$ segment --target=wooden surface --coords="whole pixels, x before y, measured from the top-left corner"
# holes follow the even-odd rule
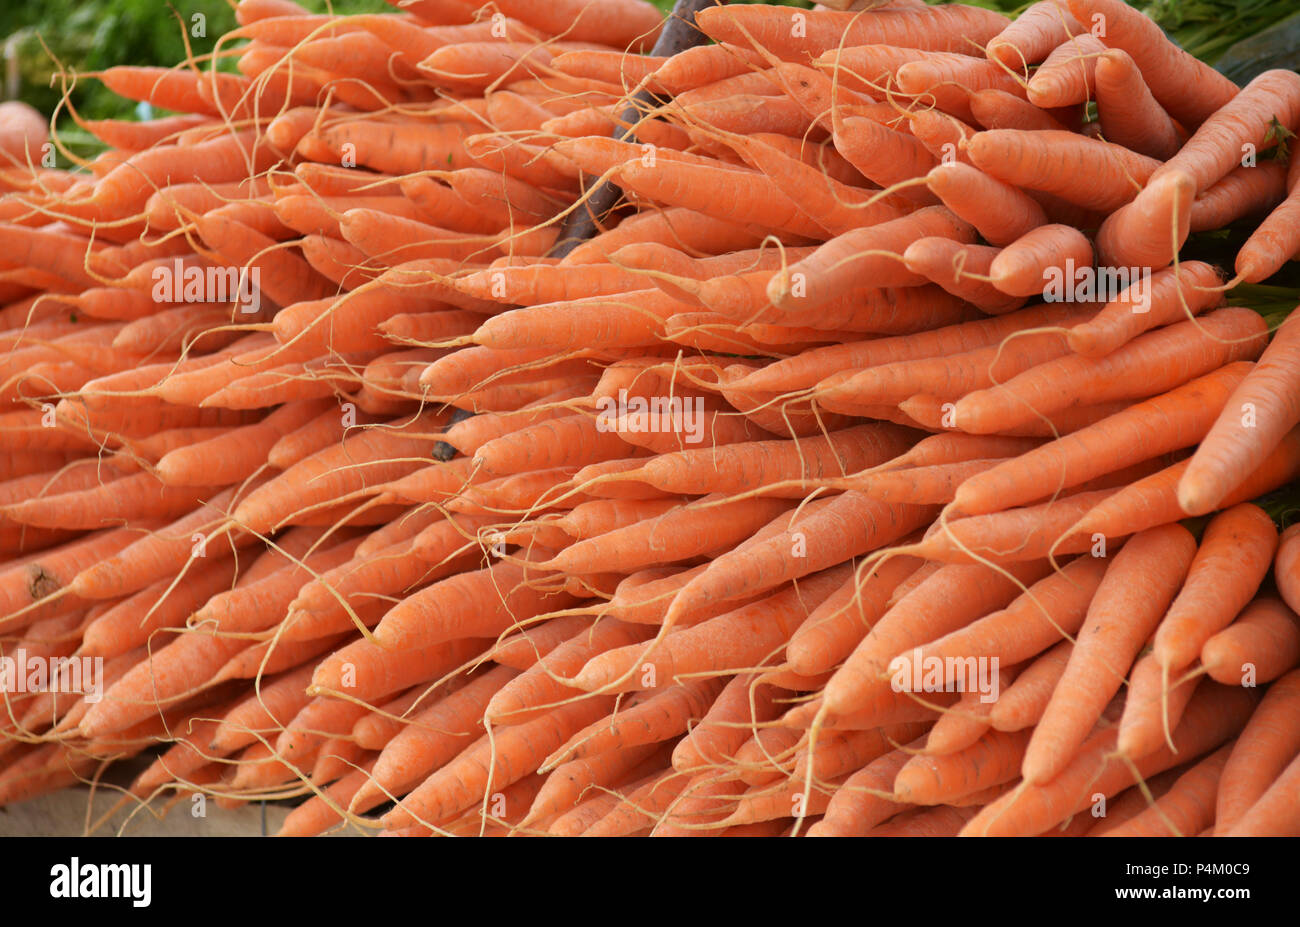
[[[256,803],[229,810],[221,809],[210,799],[205,802],[202,817],[194,814],[195,807],[188,797],[177,802],[163,815],[164,800],[158,798],[148,807],[123,808],[103,827],[96,832],[95,836],[259,836],[265,833],[275,834],[290,809],[284,803]],[[0,809],[0,836],[80,836],[84,834],[88,815],[92,819],[100,818],[117,800],[119,793],[100,789],[93,797],[88,786],[69,789]]]

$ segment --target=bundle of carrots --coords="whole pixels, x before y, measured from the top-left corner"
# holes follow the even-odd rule
[[[1254,500],[1300,477],[1300,315],[1282,321],[1233,304],[1233,289],[1273,277],[1300,252],[1300,158],[1285,159],[1285,140],[1300,128],[1300,74],[1271,70],[1241,89],[1181,50],[1121,0],[1043,0],[1012,21],[987,9],[896,0],[863,12],[718,5],[695,17],[709,44],[655,57],[660,15],[643,0],[405,0],[391,15],[309,15],[290,0],[246,0],[213,57],[237,60],[237,74],[192,60],[177,68],[117,67],[96,76],[120,94],[178,114],[145,123],[85,122],[108,151],[74,172],[16,158],[0,174],[0,339],[5,350],[0,433],[0,642],[11,667],[50,667],[48,685],[8,672],[0,754],[0,803],[18,802],[138,763],[117,807],[209,794],[218,804],[300,797],[282,833],[319,834],[345,824],[389,835],[1300,835],[1300,526],[1282,532]],[[623,198],[593,239],[560,242],[567,218],[611,181]],[[1186,256],[1189,236],[1230,226],[1251,230],[1228,269]],[[98,687],[58,687],[53,669],[84,666]]]

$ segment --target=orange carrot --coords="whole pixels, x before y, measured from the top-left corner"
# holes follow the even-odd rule
[[[788,60],[801,60],[805,54],[817,55],[832,48],[877,43],[932,50],[961,52],[983,45],[1006,27],[1009,20],[999,14],[980,8],[955,5],[917,9],[881,9],[864,16],[846,12],[817,11],[807,17],[805,26],[797,31],[791,28],[790,13],[783,9],[734,7],[703,9],[696,17],[697,24],[710,38],[747,49],[757,47]]]
[[[972,224],[986,240],[995,245],[1009,245],[1034,228],[1047,223],[1047,217],[1038,203],[1017,189],[993,178],[968,165],[950,163],[937,166],[926,175],[927,185],[955,213]]]
[[[1201,261],[1186,261],[1173,268],[1160,270],[1151,275],[1149,283],[1133,280],[1094,317],[1071,328],[1068,337],[1072,349],[1081,354],[1095,357],[1110,353],[1144,331],[1193,316],[1222,304],[1221,277],[1214,267]]]
[[[1279,677],[1300,660],[1300,619],[1280,600],[1271,596],[1261,596],[1248,605],[1233,623],[1207,640],[1201,649],[1201,662],[1211,678],[1229,685],[1267,682]]]
[[[1261,318],[1249,310],[1226,308],[1208,314],[1203,320],[1186,321],[1143,335],[1108,355],[1095,359],[1073,355],[1046,362],[994,388],[969,393],[956,404],[955,420],[962,429],[982,434],[1000,431],[1032,420],[1034,416],[1074,406],[1082,395],[1093,402],[1147,396],[1173,388],[1232,361],[1254,359],[1263,348],[1264,326]],[[1120,383],[1139,372],[1143,383]]]
[[[1234,392],[1192,458],[1178,486],[1179,502],[1189,514],[1203,514],[1217,507],[1225,496],[1246,479],[1277,446],[1287,432],[1300,422],[1300,316],[1292,314],[1280,327],[1258,363]]]
[[[952,509],[965,515],[985,514],[1024,504],[1040,497],[1045,486],[1054,490],[1067,489],[1121,467],[1193,444],[1203,436],[1229,395],[1250,369],[1248,363],[1232,363],[1175,389],[1019,455],[984,472],[973,475],[958,488]],[[1098,454],[1096,442],[1115,443],[1111,450]]]
[[[962,830],[962,835],[1029,835],[1043,831],[1091,805],[1097,792],[1110,798],[1135,781],[1135,769],[1112,756],[1117,733],[1114,727],[1095,732],[1054,781],[1035,788],[1017,789],[984,806]],[[1136,777],[1145,778],[1216,748],[1237,733],[1246,722],[1258,699],[1252,691],[1207,684],[1199,688],[1173,737],[1176,751],[1166,747],[1136,762]]]
[[[1180,526],[1172,525],[1145,531],[1134,536],[1117,555],[1098,588],[1064,674],[1025,753],[1023,773],[1027,782],[1038,785],[1048,782],[1068,766],[1077,749],[1081,747],[1111,696],[1119,689],[1142,643],[1157,625],[1187,573],[1196,549],[1191,535]]]
[[[975,166],[1001,181],[1020,187],[1047,193],[1086,208],[1108,212],[1133,199],[1161,163],[1116,145],[1067,132],[999,129],[977,133],[968,143],[968,153]],[[1090,182],[1082,187],[1073,181],[1077,176],[1087,176]]]
[[[1234,746],[1222,772],[1214,812],[1214,824],[1217,832],[1224,833],[1231,831],[1252,806],[1265,794],[1300,750],[1300,738],[1293,722],[1297,698],[1300,693],[1300,673],[1293,671],[1279,679],[1270,687]]]
[[[989,713],[990,726],[1000,731],[1021,731],[1031,727],[1039,721],[1067,665],[1073,642],[1066,639],[1034,659],[1001,694]]]
[[[987,43],[987,55],[1014,70],[1023,72],[1028,66],[1041,62],[1066,39],[1084,32],[1083,26],[1074,18],[1061,0],[1043,0],[1032,4]]]
[[[1226,627],[1254,595],[1278,546],[1277,532],[1270,518],[1256,506],[1242,503],[1218,515],[1208,525],[1186,583],[1157,629],[1153,653],[1157,660],[1174,673],[1190,665],[1211,636]]]
[[[870,274],[875,286],[907,286],[919,284],[923,280],[906,270],[901,261],[902,252],[915,238],[934,235],[971,242],[974,229],[944,208],[934,206],[901,218],[837,236],[808,257],[774,276],[768,286],[768,294],[774,306],[791,311],[809,311],[830,300],[857,281],[859,274]]]
[[[1131,150],[1163,161],[1173,156],[1181,145],[1182,137],[1173,120],[1156,100],[1136,62],[1123,49],[1113,48],[1102,53],[1096,60],[1095,87],[1101,132],[1106,140],[1126,147]]]
[[[1198,125],[1230,101],[1237,93],[1237,85],[1173,43],[1153,21],[1120,0],[1068,0],[1069,9],[1078,22],[1086,24],[1097,22],[1098,15],[1105,24],[1106,33],[1103,39],[1107,45],[1127,52],[1137,63],[1156,100],[1180,123],[1190,128]]]

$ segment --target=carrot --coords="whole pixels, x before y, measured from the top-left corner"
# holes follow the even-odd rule
[[[747,741],[758,725],[775,717],[780,707],[774,700],[775,689],[769,686],[754,684],[756,677],[750,674],[739,674],[729,681],[697,724],[693,726],[674,748],[672,758],[674,768],[683,772],[697,771],[707,765],[727,763],[736,751]]]
[[[1166,732],[1176,727],[1201,677],[1173,683],[1167,679],[1163,668],[1152,654],[1148,654],[1138,659],[1131,670],[1117,745],[1119,752],[1130,757],[1140,757],[1156,750],[1164,740]]]
[[[1267,214],[1286,198],[1286,167],[1277,161],[1267,161],[1251,167],[1237,167],[1199,196],[1192,203],[1189,228],[1191,232],[1206,231],[1224,227],[1243,217]]]
[[[1300,542],[1296,541],[1300,531],[1293,526],[1283,532],[1277,551],[1274,569],[1275,580],[1281,597],[1295,610],[1300,601],[1300,562],[1297,558],[1300,554]]]
[[[985,514],[1025,504],[1041,497],[1043,488],[1068,489],[1122,467],[1191,445],[1201,439],[1228,396],[1251,368],[1241,361],[1226,366],[1056,440],[1030,450],[971,477],[957,489],[952,510],[967,515]]]
[[[1020,761],[1029,738],[1029,732],[1008,733],[993,731],[961,750],[943,755],[917,755],[907,762],[898,772],[893,784],[893,791],[900,801],[916,805],[934,805],[949,804],[958,799],[1010,781],[1018,777]]]
[[[1199,125],[1233,99],[1238,92],[1235,84],[1171,42],[1152,20],[1118,0],[1069,0],[1070,11],[1080,23],[1094,23],[1099,15],[1107,28],[1103,39],[1109,47],[1122,49],[1133,58],[1157,101],[1181,124],[1190,127]]]
[[[1215,805],[1214,823],[1217,832],[1226,832],[1231,830],[1279,777],[1300,749],[1300,741],[1293,723],[1295,702],[1300,688],[1300,673],[1293,671],[1277,680],[1269,689],[1235,744],[1222,772]]]
[[[1300,248],[1293,231],[1295,217],[1300,208],[1300,169],[1292,158],[1286,177],[1287,197],[1264,220],[1238,252],[1235,265],[1239,277],[1248,282],[1258,282],[1278,271]]]
[[[1071,348],[1081,354],[1095,357],[1108,354],[1143,332],[1199,313],[1222,304],[1221,286],[1222,278],[1214,267],[1201,261],[1186,261],[1174,268],[1158,270],[1151,275],[1149,283],[1135,280],[1127,286],[1094,317],[1071,328],[1068,337]]]
[[[988,717],[990,725],[994,730],[1010,732],[1026,730],[1036,724],[1041,717],[1068,662],[1074,642],[1065,640],[1046,650],[1025,667],[1008,687],[1002,691],[998,700],[992,705]]]
[[[318,358],[310,361],[289,363],[246,375],[214,391],[199,404],[206,408],[251,409],[264,408],[277,404],[321,399],[335,395],[338,391],[359,385],[365,372],[357,367],[372,361],[372,352],[357,352]]]
[[[424,429],[437,428],[442,416],[425,414],[413,419],[397,420],[384,427],[368,428],[336,445],[328,447],[295,464],[244,498],[231,516],[234,521],[255,531],[264,531],[286,521],[310,506],[332,499],[349,491],[373,485],[413,472],[418,464],[410,459],[424,457],[428,452],[429,439],[417,437]]]
[[[1141,336],[1110,354],[1094,359],[1073,355],[1046,362],[993,388],[969,393],[956,403],[955,420],[962,429],[984,434],[1001,431],[1032,420],[1035,415],[1070,407],[1084,395],[1092,402],[1141,397],[1165,391],[1233,361],[1255,358],[1262,348],[1263,324],[1261,318],[1248,310],[1225,308],[1211,313],[1202,320],[1183,322]],[[1141,370],[1142,384],[1119,384]]]
[[[845,836],[864,835],[872,828],[889,818],[912,807],[899,801],[893,794],[893,784],[900,770],[908,763],[916,748],[921,747],[921,740],[917,741],[880,756],[847,778],[831,798],[822,821],[813,824],[808,831],[808,836]]]
[[[688,101],[680,96],[676,101],[688,123],[707,127],[702,131],[715,131],[746,134],[771,133],[799,139],[812,129],[812,123],[801,105],[785,97],[742,92],[715,99]],[[748,79],[766,81],[761,72]]]
[[[594,654],[647,639],[653,633],[647,629],[612,619],[604,619],[579,632],[544,656],[492,698],[484,715],[497,724],[518,724],[541,717],[556,703],[579,693],[566,683],[567,677],[579,671],[584,663]]]
[[[1046,130],[1066,130],[1066,126],[1056,115],[1040,109],[1027,101],[1005,91],[996,89],[988,89],[972,93],[969,101],[973,117],[983,129],[1006,129],[1039,131]]]
[[[1153,653],[1157,660],[1171,671],[1179,671],[1190,665],[1211,636],[1226,627],[1254,595],[1278,546],[1277,532],[1270,519],[1256,505],[1240,504],[1216,516],[1208,525],[1186,583],[1157,630]]]
[[[1136,769],[1117,759],[1111,759],[1117,734],[1116,728],[1103,729],[1092,735],[1059,776],[1045,785],[1014,790],[984,806],[963,828],[961,835],[1003,835],[1040,833],[1092,804],[1094,793],[1112,797],[1140,777],[1145,778],[1216,748],[1241,730],[1258,700],[1254,693],[1238,688],[1207,685],[1199,687],[1174,735],[1175,752],[1167,746],[1135,763]]]
[[[960,685],[963,679],[957,674],[964,671],[960,661],[971,656],[998,660],[1005,665],[1013,665],[1035,656],[1053,645],[1060,637],[1074,634],[1084,623],[1085,615],[1106,569],[1100,558],[1084,557],[1072,562],[1063,570],[1038,581],[1004,608],[954,630],[891,661],[890,671],[896,680],[929,678],[927,669],[937,658],[945,667],[941,680],[944,686]]]
[[[1035,71],[1027,86],[1027,94],[1030,102],[1042,108],[1058,108],[1086,102],[1094,97],[1095,73],[1099,56],[1106,52],[1106,45],[1092,34],[1085,32],[1070,37],[1055,48]]]
[[[628,444],[615,433],[598,426],[597,420],[586,414],[576,414],[539,423],[487,442],[474,452],[475,466],[482,466],[488,473],[500,476],[556,467],[583,466],[601,461],[626,457],[629,452]]]
[[[573,545],[539,567],[571,573],[591,572],[596,569],[628,571],[653,564],[675,562],[703,553],[728,547],[748,536],[789,506],[785,500],[750,499],[711,507],[685,507]],[[664,547],[664,538],[673,539],[670,547]]]
[[[627,691],[667,684],[680,676],[722,672],[754,666],[786,642],[799,623],[847,577],[850,567],[842,566],[816,574],[812,578],[763,599],[669,635],[650,648],[638,643],[594,655],[570,681],[571,685],[586,691]]]
[[[1187,514],[1177,501],[1176,486],[1191,460],[1185,460],[1142,478],[1100,502],[1071,528],[1071,532],[1095,532],[1116,535],[1184,518]],[[1276,489],[1300,475],[1300,427],[1289,432],[1275,451],[1267,457],[1258,470],[1222,501],[1221,506],[1228,508]]]
[[[298,301],[324,298],[332,287],[304,261],[283,249],[273,250],[277,243],[260,232],[224,217],[210,214],[197,218],[195,223],[204,242],[223,257],[241,266],[259,270],[257,287],[279,305],[286,306]]]
[[[612,295],[641,289],[643,284],[637,276],[616,266],[596,265],[552,265],[541,264],[479,271],[457,278],[453,284],[457,289],[479,298],[516,305],[525,305],[576,300],[588,296]]]
[[[979,558],[992,559],[1004,564],[1088,550],[1098,541],[1085,536],[1083,518],[1102,503],[1123,492],[1111,487],[1063,495],[1048,502],[986,515],[955,519],[932,531],[919,543],[903,548],[903,552],[951,563],[969,563]],[[1112,532],[1108,537],[1123,538],[1137,528]]]
[[[524,0],[504,0],[497,5],[506,16],[513,17],[545,34],[560,36],[575,42],[594,42],[621,48],[632,46],[638,51],[653,44],[662,23],[659,12],[644,0],[623,0],[595,5],[579,0],[563,0],[544,9]]]
[[[212,124],[213,120],[210,116],[201,114],[185,114],[158,118],[145,122],[109,119],[99,120],[85,120],[82,124],[89,132],[109,147],[129,151],[140,151],[171,140],[179,133]]]
[[[1153,176],[1140,196],[1133,202],[1121,207],[1103,221],[1096,237],[1098,262],[1104,266],[1163,268],[1173,262],[1189,231],[1195,187],[1192,175],[1182,172],[1169,172]]]
[[[687,680],[632,700],[609,718],[599,720],[572,735],[567,742],[551,754],[542,764],[541,769],[544,773],[564,763],[661,744],[685,732],[694,721],[702,717],[724,687],[725,678],[700,678]]]
[[[1116,145],[1066,132],[998,129],[976,133],[968,143],[967,152],[975,166],[1005,183],[1049,194],[1088,209],[1108,212],[1132,200],[1161,163]],[[1090,182],[1083,188],[1073,181],[1077,176],[1087,176]]]
[[[350,559],[357,544],[356,538],[316,549],[311,549],[320,538],[319,534],[306,531],[288,536],[281,548],[286,552],[272,551],[260,558],[239,577],[240,581],[236,586],[211,597],[190,617],[188,623],[197,629],[207,625],[223,632],[249,632],[265,630],[279,623],[287,606],[296,592],[313,572],[330,569]]]
[[[305,666],[263,681],[256,692],[229,710],[210,734],[210,744],[204,744],[203,748],[222,754],[228,754],[255,742],[258,734],[265,736],[277,734],[312,700],[305,690],[310,681],[312,667]]]
[[[456,260],[484,259],[495,256],[495,248],[485,240],[467,236],[418,221],[388,214],[384,211],[350,207],[339,219],[341,236],[369,257],[389,265],[420,259],[445,258]]]
[[[332,404],[327,399],[292,402],[276,410],[259,423],[232,430],[213,438],[170,451],[157,462],[156,470],[160,479],[168,485],[184,485],[197,482],[204,478],[233,483],[251,476],[262,464],[270,450],[279,442],[283,434],[295,431],[320,415]]]
[[[421,820],[435,821],[471,807],[491,793],[515,782],[537,769],[546,754],[579,727],[595,720],[607,712],[613,702],[610,697],[585,698],[561,707],[534,721],[504,728],[496,732],[490,742],[486,735],[474,743],[452,761],[435,772],[381,819],[386,827],[404,826],[408,823]]]
[[[637,214],[622,221],[618,226],[581,244],[561,261],[565,264],[586,264],[602,262],[609,255],[629,244],[652,241],[689,251],[708,253],[725,253],[738,249],[755,247],[763,238],[763,233],[692,210],[679,207],[671,207],[666,209]]]
[[[159,67],[119,66],[100,71],[97,77],[116,94],[164,109],[213,117],[220,116],[219,112],[204,100],[198,93],[198,86],[202,78],[198,71],[174,70]]]
[[[46,228],[35,229],[0,223],[0,246],[10,263],[44,271],[55,275],[68,283],[83,287],[94,286],[95,282],[83,267],[89,249],[87,239]]]
[[[1289,317],[1279,329],[1256,366],[1234,392],[1194,455],[1178,486],[1179,502],[1189,514],[1202,514],[1218,506],[1224,497],[1254,471],[1291,428],[1300,422],[1300,317]]]
[[[1264,595],[1252,602],[1231,625],[1209,638],[1201,648],[1201,662],[1211,678],[1226,684],[1244,684],[1248,682],[1267,682],[1279,677],[1300,660],[1300,619],[1279,599]]]
[[[1047,563],[1037,562],[1012,566],[1009,570],[1012,580],[981,565],[949,565],[937,571],[900,599],[882,615],[827,684],[823,696],[828,712],[837,715],[851,714],[870,693],[891,688],[883,678],[891,661],[897,656],[964,626],[976,618],[1008,604],[1020,588],[1018,584],[1037,581],[1048,571]]]
[[[396,653],[390,652],[364,639],[352,642],[335,651],[317,665],[312,681],[312,690],[345,692],[354,699],[371,700],[394,694],[413,685],[438,678],[457,669],[482,651],[482,641],[462,640]],[[355,672],[355,685],[345,685],[345,672],[351,682],[351,672]]]
[[[576,77],[588,78],[618,85],[635,86],[640,84],[670,61],[670,57],[631,54],[621,51],[591,49],[567,52],[552,59],[551,66],[561,72]]]
[[[1004,248],[993,260],[989,268],[989,275],[992,285],[1007,295],[1022,297],[1036,296],[1051,288],[1053,279],[1065,279],[1070,267],[1090,267],[1093,262],[1092,244],[1074,227],[1057,224],[1048,224],[1034,228]]]
[[[174,709],[180,701],[200,690],[227,659],[246,646],[247,641],[217,638],[198,634],[184,634],[152,652],[149,657],[128,670],[85,714],[78,727],[81,736],[92,739],[127,731],[133,726],[160,716],[165,707]]]
[[[236,497],[233,488],[212,496],[195,510],[149,535],[141,538],[117,553],[81,571],[69,584],[69,591],[85,599],[109,599],[136,592],[182,569],[196,557],[218,559],[235,554],[236,547],[251,543],[252,538],[235,538],[225,543],[219,541],[208,550],[208,530],[222,522],[225,510]]]
[[[938,163],[938,159],[923,143],[908,132],[904,132],[872,119],[860,116],[843,116],[835,127],[833,138],[835,147],[855,169],[872,182],[889,187],[924,175]],[[903,188],[898,195],[919,205],[928,205],[935,201],[930,195]]]
[[[1146,810],[1101,835],[1109,837],[1144,836],[1188,836],[1199,833],[1207,827],[1217,824],[1215,817],[1214,798],[1234,743],[1230,742],[1199,762],[1175,781],[1168,791]]]
[[[1164,161],[1174,156],[1182,144],[1182,137],[1174,121],[1155,99],[1142,72],[1132,57],[1122,49],[1113,48],[1103,52],[1096,60],[1095,89],[1102,137],[1144,155]]]
[[[1047,782],[1063,771],[1085,740],[1109,698],[1118,690],[1145,637],[1153,631],[1185,577],[1195,552],[1195,543],[1186,530],[1174,524],[1137,533],[1116,556],[1095,594],[1064,674],[1036,730],[1024,757],[1023,773],[1026,781],[1037,786]],[[1135,576],[1142,576],[1141,592],[1135,582]]]
[[[814,349],[772,364],[733,383],[733,388],[767,391],[782,391],[810,387],[834,373],[875,366],[887,363],[968,351],[980,347],[999,343],[1009,334],[1022,328],[1056,324],[1078,311],[1077,307],[1050,305],[1028,309],[995,318],[964,323],[902,337],[884,338]]]
[[[1244,813],[1232,827],[1221,831],[1216,827],[1216,835],[1221,833],[1225,836],[1293,836],[1300,831],[1300,822],[1297,818],[1293,800],[1297,783],[1300,779],[1300,760],[1293,759],[1264,794]]]
[[[562,814],[551,825],[551,833],[573,833],[578,830],[578,823],[573,818],[579,808],[589,807],[583,817],[596,811],[595,805],[602,795],[612,796],[615,803],[621,799],[609,787],[620,786],[629,780],[640,782],[643,778],[637,774],[647,767],[661,768],[663,764],[663,749],[657,744],[652,744],[602,754],[584,759],[573,760],[555,769],[542,785],[519,826],[557,814]],[[605,813],[613,809],[611,805],[605,808]],[[594,792],[598,798],[589,797]]]
[[[1203,192],[1239,165],[1244,145],[1263,147],[1268,143],[1271,123],[1275,119],[1285,125],[1294,124],[1300,117],[1300,82],[1291,71],[1269,70],[1259,75],[1202,123],[1177,153],[1152,175],[1153,179],[1175,172],[1185,172],[1193,178],[1197,193]]]
[[[223,487],[165,487],[151,473],[138,473],[89,489],[64,493],[43,499],[33,499],[6,507],[3,514],[16,521],[40,527],[60,527],[86,530],[100,527],[109,522],[143,518],[164,519],[177,516],[191,510],[201,499],[213,497]]]
[[[677,615],[708,602],[726,601],[770,589],[780,584],[829,567],[892,542],[930,521],[934,513],[928,506],[882,504],[850,490],[806,518],[778,516],[788,528],[752,547],[746,546],[715,558],[706,570],[678,593],[664,619],[666,624],[672,624]]]
[[[401,595],[415,586],[439,580],[453,572],[476,565],[479,559],[477,545],[456,533],[450,550],[431,565],[425,560],[410,556],[416,540],[410,539],[356,556],[352,560],[334,567],[304,585],[290,604],[278,635],[285,642],[315,638],[348,630],[355,624],[348,606],[380,606],[384,597]]]
[[[970,242],[974,233],[970,226],[941,206],[925,209],[901,218],[837,236],[808,257],[774,276],[768,286],[768,295],[775,307],[789,311],[810,311],[852,286],[861,274],[870,275],[874,286],[907,286],[919,284],[923,280],[902,267],[901,254],[915,238],[935,235]]]
[[[493,662],[521,670],[530,668],[561,644],[572,638],[580,631],[590,629],[592,622],[589,617],[582,615],[569,615],[553,619],[525,629],[506,637],[489,652]]]
[[[821,227],[802,212],[797,205],[766,177],[753,172],[668,159],[662,152],[652,167],[639,160],[624,162],[616,168],[615,181],[624,189],[664,205],[691,208],[732,224],[750,225],[815,238],[823,234]]]
[[[1047,217],[1037,202],[1015,188],[982,173],[976,168],[960,163],[947,163],[933,168],[926,176],[927,185],[953,212],[973,225],[983,238],[996,245],[1009,245],[1034,228],[1047,223]]]
[[[1046,331],[1028,334],[1001,345],[993,345],[941,358],[924,358],[880,365],[847,377],[837,375],[819,383],[814,395],[819,404],[834,411],[851,412],[850,405],[894,403],[918,394],[936,395],[942,397],[960,397],[976,390],[987,389],[1068,354],[1064,341],[1057,332]]]
[[[1010,69],[1024,72],[1028,66],[1041,62],[1064,41],[1087,31],[1070,13],[1065,4],[1059,0],[1042,0],[1028,7],[999,33],[988,41],[986,51],[990,59],[999,61]]]
[[[763,441],[730,445],[726,452],[709,449],[690,449],[654,457],[638,468],[622,474],[620,478],[641,480],[665,492],[686,494],[737,493],[749,487],[794,482],[789,493],[782,490],[779,495],[802,495],[816,480],[840,476],[883,464],[909,448],[914,440],[914,433],[894,425],[881,423],[857,426],[832,433],[827,437],[817,437],[796,441]],[[720,452],[728,463],[725,469],[718,465]]]
[[[921,9],[881,9],[864,16],[846,12],[816,11],[797,32],[791,28],[790,13],[778,8],[711,8],[700,11],[696,17],[697,25],[711,38],[747,49],[758,48],[788,60],[801,60],[806,55],[815,55],[837,47],[878,43],[930,50],[959,52],[983,45],[1006,27],[1008,20],[999,14],[981,8],[953,5]]]
[[[352,804],[356,807],[390,794],[401,794],[452,759],[471,742],[470,737],[477,728],[479,715],[493,694],[518,673],[505,667],[496,667],[469,680],[459,688],[409,716],[409,723],[383,747],[373,769],[373,778],[359,790]]]
[[[818,167],[791,156],[748,134],[726,136],[726,142],[752,166],[774,182],[783,194],[790,198],[813,220],[834,234],[900,217],[905,212],[899,200],[872,202],[872,193],[831,178]]]
[[[851,479],[841,481],[871,498],[894,503],[923,504],[944,504],[952,502],[958,487],[970,478],[988,470],[1002,462],[1000,459],[978,459],[955,463],[884,471],[872,474],[860,481]]]
[[[542,589],[524,585],[528,574],[524,568],[508,561],[502,561],[486,569],[450,577],[405,598],[386,613],[374,633],[379,646],[391,649],[413,649],[466,637],[489,637],[510,630],[519,622],[546,612],[567,607],[574,601],[564,595],[550,596]]]

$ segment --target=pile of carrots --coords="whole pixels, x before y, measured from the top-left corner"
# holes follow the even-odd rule
[[[1300,539],[1251,502],[1300,478],[1300,323],[1233,305],[1233,288],[1274,278],[1300,251],[1300,160],[1284,144],[1300,127],[1300,74],[1269,70],[1241,89],[1177,47],[1122,0],[1043,0],[1013,20],[985,9],[897,0],[856,12],[752,5],[706,7],[694,21],[710,43],[656,58],[660,14],[641,0],[404,0],[392,14],[310,15],[290,0],[244,0],[212,59],[81,76],[175,114],[144,123],[79,120],[108,150],[72,172],[44,166],[27,150],[0,170],[0,642],[3,656],[102,660],[102,697],[50,687],[4,692],[0,804],[84,782],[142,814],[205,794],[219,804],[299,798],[281,833],[317,835],[346,825],[387,835],[1300,835]],[[1181,255],[1191,235],[1230,226],[1250,229],[1229,269]],[[605,182],[623,195],[594,238],[566,240],[566,221]],[[1113,293],[1090,287],[1117,267],[1134,271]]]

